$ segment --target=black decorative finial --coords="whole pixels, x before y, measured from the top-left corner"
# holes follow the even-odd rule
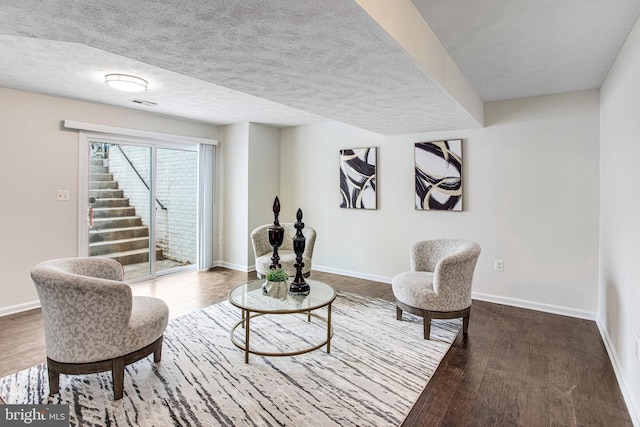
[[[268,238],[269,242],[273,249],[273,254],[271,259],[273,263],[268,267],[271,269],[281,268],[280,259],[278,252],[278,248],[282,245],[284,236],[284,229],[279,223],[278,218],[280,210],[280,203],[278,198],[276,195],[273,206],[274,220],[273,225],[269,227],[268,232]]]
[[[310,287],[306,282],[302,273],[302,270],[305,265],[302,260],[302,255],[305,249],[306,239],[302,232],[304,225],[302,221],[302,213],[301,209],[298,209],[296,217],[297,217],[297,221],[294,226],[296,229],[296,234],[293,239],[293,249],[296,255],[296,262],[294,266],[296,269],[296,274],[294,280],[291,282],[289,292],[296,294],[308,294]]]
[[[278,218],[280,211],[280,204],[279,199],[276,195],[273,205],[274,221],[274,225],[278,226],[280,225],[279,222]]]

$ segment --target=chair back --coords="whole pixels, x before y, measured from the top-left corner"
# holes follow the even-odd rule
[[[413,244],[410,250],[410,265],[412,271],[419,271],[434,272],[437,264],[443,258],[458,252],[464,251],[473,247],[478,250],[479,256],[480,247],[477,243],[464,239],[455,239],[444,238],[440,239],[436,239],[420,241]]]
[[[273,224],[266,224],[258,227],[251,232],[251,239],[254,250],[254,255],[256,259],[261,256],[273,252],[273,249],[269,243],[268,236],[268,229]],[[293,250],[293,238],[296,234],[295,223],[280,223],[284,230],[283,244],[279,247],[279,250]],[[302,231],[306,239],[305,244],[305,250],[302,255],[311,259],[315,244],[316,236],[316,232],[312,227],[305,225]]]
[[[411,266],[413,271],[422,271],[433,272],[433,290],[442,301],[446,301],[447,310],[453,310],[465,308],[471,305],[472,283],[474,271],[481,249],[477,243],[463,239],[434,239],[415,243],[411,249]]]
[[[116,357],[124,344],[124,332],[128,326],[131,318],[132,302],[131,286],[124,282],[122,266],[115,260],[97,257],[57,259],[43,262],[32,268],[31,276],[37,291],[42,309],[44,324],[47,355],[50,359],[63,363],[84,363],[91,360],[101,360]]]

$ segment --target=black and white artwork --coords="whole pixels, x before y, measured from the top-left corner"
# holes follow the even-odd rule
[[[340,150],[340,208],[368,209],[377,209],[376,182],[377,147],[370,147],[368,148],[361,148]]]
[[[462,211],[462,140],[448,140],[444,141],[415,143],[415,209],[420,210],[443,210]]]

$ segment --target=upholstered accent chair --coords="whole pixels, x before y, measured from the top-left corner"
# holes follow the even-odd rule
[[[413,244],[410,250],[410,263],[411,271],[404,272],[397,275],[392,279],[392,288],[396,301],[396,314],[397,320],[402,320],[402,311],[424,317],[424,339],[430,339],[431,319],[435,318],[446,319],[463,317],[463,335],[467,335],[472,300],[471,295],[473,274],[481,249],[477,243],[462,239],[437,239],[417,242]]]
[[[155,362],[160,362],[164,330],[168,322],[168,306],[163,300],[153,297],[133,296],[130,286],[123,281],[123,269],[119,262],[106,258],[93,257],[89,258],[69,258],[46,261],[35,266],[30,273],[37,290],[43,313],[50,394],[56,394],[59,390],[59,374],[85,374],[112,371],[114,400],[122,399],[124,383],[124,367],[153,353]]]
[[[269,243],[268,236],[268,229],[273,224],[266,224],[258,227],[252,231],[251,236],[255,259],[255,267],[259,279],[266,275],[272,262],[273,249]],[[296,234],[295,223],[279,223],[284,229],[284,236],[282,245],[277,249],[282,267],[290,276],[295,276],[296,272],[294,265],[296,261],[296,255],[293,250],[293,238]],[[311,272],[312,264],[312,258],[316,237],[316,232],[312,227],[306,226],[301,230],[306,239],[305,244],[305,249],[302,255],[304,266],[302,272],[304,277],[309,277]]]

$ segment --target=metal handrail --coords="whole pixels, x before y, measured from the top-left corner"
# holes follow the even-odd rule
[[[142,176],[138,171],[126,154],[120,145],[116,145],[124,157],[130,165],[141,181],[150,192],[150,187]],[[156,201],[162,210],[168,210],[156,197]]]

